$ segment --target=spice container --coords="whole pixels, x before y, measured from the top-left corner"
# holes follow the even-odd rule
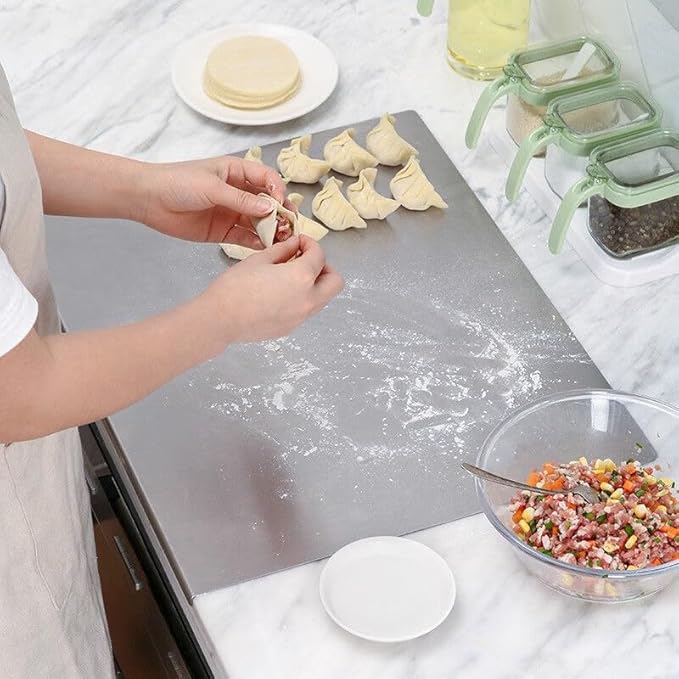
[[[598,146],[648,132],[658,128],[662,116],[657,106],[646,98],[633,83],[616,83],[584,92],[555,98],[548,106],[541,126],[524,140],[511,166],[507,181],[506,192],[508,200],[514,200],[518,194],[530,160],[539,149],[547,149],[545,164],[545,177],[552,190],[562,198],[570,188],[585,172],[591,152]]]
[[[560,206],[551,229],[548,247],[555,254],[561,251],[571,219],[582,201],[588,201],[588,227],[593,240],[609,255],[616,258],[628,258],[679,243],[679,132],[657,130],[650,133],[599,147],[592,153],[585,175],[570,188]]]
[[[617,59],[602,43],[586,37],[574,39],[516,51],[511,55],[500,76],[487,87],[478,100],[467,127],[465,142],[470,149],[476,146],[482,127],[493,104],[503,95],[507,95],[506,123],[507,131],[518,145],[534,130],[542,125],[542,118],[550,101],[559,95],[572,94],[615,82],[618,78],[619,66]]]

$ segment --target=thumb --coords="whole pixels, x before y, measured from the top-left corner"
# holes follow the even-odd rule
[[[264,259],[273,264],[287,263],[296,256],[300,248],[300,240],[298,236],[294,236],[282,242],[277,243],[257,254],[256,256],[264,261]]]
[[[213,204],[229,209],[239,214],[254,217],[263,217],[271,213],[273,209],[272,199],[262,196],[255,195],[249,192],[244,191],[226,183],[215,176],[215,181],[212,185],[208,197]]]

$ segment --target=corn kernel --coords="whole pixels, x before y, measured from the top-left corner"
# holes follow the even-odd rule
[[[544,488],[544,481],[541,480],[536,483],[536,488]]]
[[[657,494],[657,497],[663,497],[669,494],[670,492],[670,490],[666,488],[665,488]]]
[[[594,468],[596,470],[601,470],[604,468],[604,464],[601,459],[597,458],[595,461]]]
[[[610,496],[607,500],[607,504],[611,505],[620,503],[622,501],[618,498],[610,498]]]
[[[658,506],[656,509],[657,512],[660,513],[666,514],[667,512],[667,507],[661,504],[662,505],[658,505]]]
[[[636,534],[633,534],[633,535],[629,537],[627,541],[625,543],[625,548],[628,549],[632,549],[635,545],[636,544],[638,539]]]
[[[623,494],[623,490],[621,488],[617,488],[619,489],[614,490],[610,497],[612,498],[610,499],[617,499],[621,498]]]
[[[664,485],[668,488],[672,487],[673,481],[673,480],[667,477],[663,477],[659,479],[663,484]]]
[[[530,527],[528,523],[523,519],[521,519],[518,524],[522,531],[527,535],[530,531]]]
[[[583,456],[581,457],[580,457],[578,461],[581,465],[585,466],[589,466],[587,459]]]
[[[638,567],[633,565],[628,565],[627,568],[627,570],[638,570]]]
[[[606,482],[602,482],[600,485],[601,490],[610,493],[612,493],[614,490],[613,486],[610,483]]]
[[[611,554],[618,550],[618,546],[614,543],[607,540],[603,543],[603,548],[606,553]]]
[[[608,471],[613,471],[617,469],[617,466],[611,459],[607,458],[603,461],[603,464],[604,468]]]
[[[646,506],[642,503],[638,503],[634,508],[633,510],[636,517],[642,519],[645,517],[648,511]]]
[[[657,479],[652,475],[646,475],[644,478],[645,482],[649,485],[654,485],[657,483]]]
[[[522,513],[521,518],[527,522],[531,522],[534,518],[535,514],[535,512],[534,508],[530,507],[526,507]]]

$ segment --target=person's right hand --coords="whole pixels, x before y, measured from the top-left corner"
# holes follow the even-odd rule
[[[228,343],[258,341],[285,336],[305,320],[319,311],[342,290],[344,283],[342,276],[326,263],[324,252],[316,242],[306,235],[293,237],[253,255],[231,268],[212,283],[205,293],[216,313],[214,319],[215,329],[226,347]]]

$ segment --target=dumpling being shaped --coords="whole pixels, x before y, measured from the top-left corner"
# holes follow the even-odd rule
[[[422,170],[419,161],[412,155],[407,163],[393,178],[390,183],[390,188],[394,198],[400,202],[406,209],[422,211],[432,206],[443,209],[449,206],[437,192]]]
[[[366,139],[366,145],[369,151],[376,157],[380,164],[388,166],[396,166],[405,164],[412,155],[418,155],[418,151],[397,133],[394,125],[396,118],[388,113],[381,117],[377,125],[368,132]]]
[[[382,220],[395,211],[400,205],[398,201],[383,196],[376,191],[374,187],[377,174],[377,169],[373,168],[366,168],[360,172],[358,181],[350,185],[347,190],[347,198],[363,219],[377,219]]]
[[[330,229],[340,231],[352,228],[362,229],[367,227],[366,223],[360,216],[356,210],[347,200],[341,192],[342,182],[333,177],[329,177],[324,186],[314,198],[312,204],[312,213]]]
[[[220,243],[221,248],[228,258],[239,260],[243,260],[257,252],[261,252],[261,250],[257,250],[240,245],[229,243]]]
[[[260,146],[253,146],[245,153],[244,159],[249,161],[258,163],[262,164],[262,150]]]
[[[328,173],[331,168],[330,163],[324,160],[311,158],[307,154],[310,147],[312,136],[309,134],[293,139],[288,147],[283,148],[278,155],[277,162],[278,167],[284,180],[298,183],[311,184],[318,182],[321,177]]]
[[[258,195],[268,199],[272,205],[272,211],[263,218],[251,220],[255,229],[265,247],[271,247],[274,243],[281,242],[299,233],[298,217],[294,212],[286,208],[268,194],[264,193]]]
[[[304,235],[306,235],[319,242],[328,233],[328,229],[318,222],[302,214],[299,209],[304,199],[302,195],[298,193],[288,193],[288,199],[298,210],[297,221],[298,219],[299,232]]]
[[[354,140],[355,132],[354,128],[349,128],[331,139],[324,146],[324,157],[330,164],[333,170],[348,176],[357,177],[362,169],[378,166],[378,160],[369,152],[363,148]]]

